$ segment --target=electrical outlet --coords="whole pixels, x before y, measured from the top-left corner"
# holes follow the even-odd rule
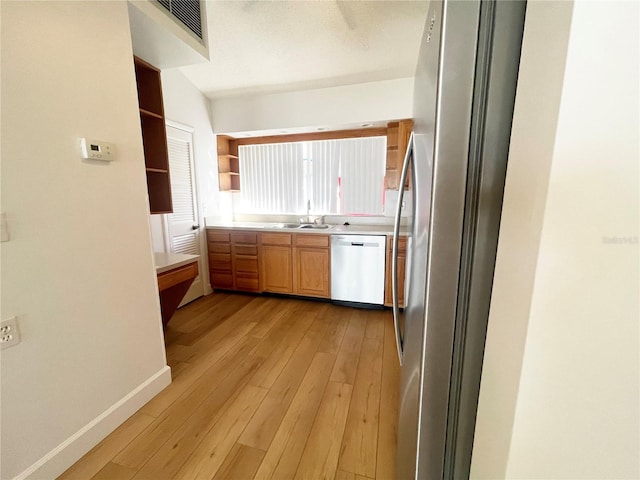
[[[16,316],[0,322],[0,344],[2,349],[8,348],[17,344],[20,343],[20,337]]]

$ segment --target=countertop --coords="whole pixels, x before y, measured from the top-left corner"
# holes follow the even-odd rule
[[[302,229],[297,227],[293,228],[286,228],[278,227],[279,223],[241,222],[227,222],[207,225],[207,229],[234,229],[290,233],[317,234],[326,234],[330,235],[337,234],[381,235],[389,235],[393,234],[393,225],[330,225],[330,228],[322,229],[313,229],[315,228]],[[405,236],[409,230],[405,227],[401,227],[399,232]]]
[[[199,258],[199,255],[181,254],[158,252],[154,252],[155,263],[157,274],[165,272],[191,263],[195,261]]]

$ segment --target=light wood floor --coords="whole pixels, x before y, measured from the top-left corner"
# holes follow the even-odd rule
[[[165,331],[168,362],[172,369],[173,383],[141,409],[62,475],[59,480],[270,479],[330,479],[343,480],[394,479],[399,370],[395,349],[391,313],[387,311],[368,311],[303,300],[217,293],[198,300],[178,311]]]

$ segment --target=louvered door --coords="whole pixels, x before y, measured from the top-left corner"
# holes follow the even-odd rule
[[[167,215],[167,221],[170,249],[172,253],[196,254],[201,255],[201,230],[198,219],[193,153],[192,132],[167,125],[167,139],[173,208],[173,213]],[[183,300],[182,304],[190,302],[204,294],[204,283],[199,273]],[[203,272],[208,271],[202,263],[202,255],[198,271]]]

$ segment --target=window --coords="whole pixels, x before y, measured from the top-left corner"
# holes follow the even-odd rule
[[[274,144],[244,145],[238,148],[242,186],[240,197],[240,210],[244,213],[305,214],[309,201],[312,214],[377,215],[383,214],[384,200],[384,182],[386,151],[386,137],[359,138]]]

